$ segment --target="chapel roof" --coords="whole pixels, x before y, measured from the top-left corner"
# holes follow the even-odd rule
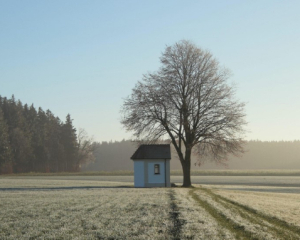
[[[170,144],[152,144],[150,145],[140,145],[140,146],[131,157],[132,160],[143,159],[171,159],[171,157]]]

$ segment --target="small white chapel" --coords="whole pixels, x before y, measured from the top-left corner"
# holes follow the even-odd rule
[[[131,157],[134,163],[134,187],[171,187],[170,178],[170,163],[171,157],[170,144],[156,144],[154,145],[141,145]]]

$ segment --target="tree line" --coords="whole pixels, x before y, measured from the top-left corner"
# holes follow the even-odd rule
[[[36,172],[53,172],[84,171],[102,171],[133,170],[133,164],[130,158],[137,148],[137,144],[129,140],[102,142],[93,142],[82,129],[76,130],[73,125],[72,120],[69,114],[66,117],[64,123],[49,110],[45,111],[41,108],[36,109],[34,105],[28,106],[27,104],[23,105],[19,99],[17,102],[13,96],[9,99],[0,96],[0,174],[9,173]],[[275,141],[269,142],[256,140],[258,141],[247,141],[244,146],[245,152],[241,158],[230,156],[227,163],[229,169],[293,169],[300,168],[300,141]],[[197,156],[192,156],[192,169],[224,169],[224,165],[217,165],[207,158],[200,168],[194,164],[198,162]],[[176,152],[172,148],[172,154],[171,169],[181,169],[180,163],[176,158]]]
[[[93,147],[91,141],[87,138],[85,133],[81,130],[78,135],[72,121],[70,114],[67,115],[65,121],[62,121],[49,110],[45,111],[40,107],[36,109],[33,104],[31,106],[22,104],[21,100],[16,100],[13,95],[10,99],[0,96],[0,174],[9,173],[38,172],[66,172],[79,171],[82,163],[86,161],[93,160],[92,149]]]
[[[228,165],[217,164],[208,158],[205,158],[200,167],[198,166],[199,158],[198,156],[193,155],[191,167],[196,170],[205,169],[300,169],[300,141],[265,141],[254,140],[248,141],[244,144],[245,153],[240,157],[230,155],[226,164]],[[120,141],[101,142],[94,143],[96,147],[94,150],[95,161],[83,165],[81,171],[106,171],[129,170],[133,170],[133,162],[130,158],[137,148],[137,144],[128,140],[124,140]],[[182,169],[179,160],[178,162],[176,151],[171,147],[171,151],[172,160],[170,161],[171,165],[171,169],[176,170]]]

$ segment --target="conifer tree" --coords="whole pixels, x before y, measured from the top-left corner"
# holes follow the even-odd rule
[[[12,155],[11,148],[9,142],[8,128],[3,116],[2,110],[0,107],[0,173],[12,173]]]
[[[37,118],[35,130],[35,142],[36,144],[35,149],[35,153],[37,160],[37,165],[38,171],[46,172],[50,171],[47,158],[48,156],[48,150],[46,146],[47,138],[47,127],[46,129],[47,123],[47,118],[45,112],[41,109],[43,108],[39,107],[37,115]]]
[[[46,142],[47,151],[49,154],[49,160],[51,167],[50,172],[55,172],[62,171],[63,164],[64,158],[63,160],[64,154],[64,147],[62,144],[61,133],[62,131],[61,126],[62,124],[59,118],[54,116],[50,110],[47,110],[46,114],[48,122],[46,127],[47,129],[47,134],[48,136]]]
[[[66,118],[66,120],[62,127],[62,143],[64,147],[65,168],[63,169],[66,171],[76,171],[78,170],[77,157],[77,141],[76,130],[73,126],[72,120],[70,114],[68,114]]]
[[[31,153],[29,161],[28,167],[30,170],[31,171],[37,171],[37,167],[36,163],[37,159],[35,154],[36,138],[36,134],[35,136],[36,131],[36,127],[37,115],[36,109],[34,108],[33,103],[29,108],[27,104],[25,104],[24,107],[23,115],[25,119],[26,123],[26,134],[29,139],[28,140],[30,144],[31,149]]]

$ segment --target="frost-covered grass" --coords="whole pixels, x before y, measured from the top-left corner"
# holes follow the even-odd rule
[[[166,239],[169,235],[169,200],[166,189],[145,189],[123,188],[103,188],[101,189],[79,190],[35,191],[2,191],[0,194],[0,239],[109,239]]]
[[[220,195],[230,199],[239,203],[257,210],[258,211],[271,216],[274,216],[287,222],[300,226],[300,194],[276,193],[269,193],[255,192],[227,190],[219,190],[215,191]]]
[[[225,188],[236,188],[232,185],[228,186],[207,185],[203,187],[195,184],[196,188],[133,188],[133,182],[112,182],[120,177],[107,176],[108,181],[103,181],[103,177],[74,177],[70,176],[54,177],[8,177],[0,178],[0,239],[204,239],[300,239],[300,194],[267,193],[239,191],[240,186],[231,191]],[[246,189],[254,187],[248,186],[242,186]],[[262,185],[255,188],[263,189]]]
[[[215,218],[222,226],[227,228],[234,234],[236,239],[290,239],[300,239],[300,227],[293,225],[290,221],[286,221],[267,210],[265,211],[259,210],[252,207],[251,201],[255,201],[255,196],[248,199],[248,205],[242,203],[234,200],[232,194],[227,195],[227,191],[221,190],[211,189],[200,187],[201,188],[194,189],[190,191],[191,196]],[[264,202],[272,201],[271,196],[265,197]],[[248,194],[252,195],[253,191]]]
[[[258,239],[267,239],[271,240],[274,239],[274,235],[270,233],[270,230],[265,232],[265,227],[270,225],[264,221],[259,221],[254,217],[250,215],[244,210],[234,206],[227,202],[210,193],[210,189],[206,191],[196,192],[192,194],[195,200],[197,201],[209,212],[217,219],[220,225],[230,230],[235,236],[235,238]]]
[[[206,209],[199,205],[189,194],[190,189],[178,188],[176,191],[176,198],[177,202],[180,212],[180,216],[185,223],[182,227],[182,238],[189,239],[209,239],[213,240],[224,239],[234,239],[233,234],[225,228],[224,228],[218,223],[214,217],[209,214]]]

